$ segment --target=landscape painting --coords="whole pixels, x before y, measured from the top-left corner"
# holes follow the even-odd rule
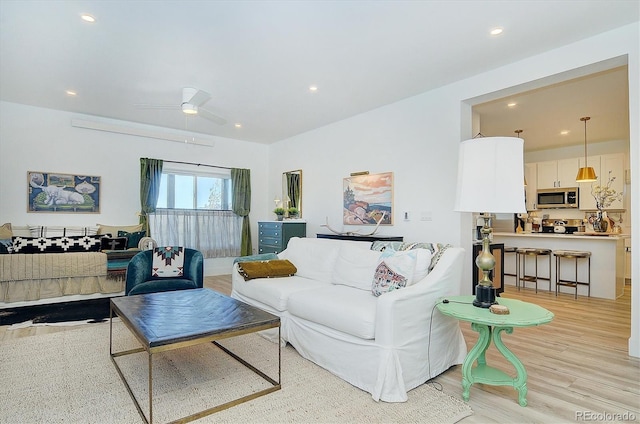
[[[377,225],[380,221],[380,225],[393,225],[393,172],[370,174],[352,176],[343,180],[343,224],[354,225]]]
[[[81,213],[100,213],[100,192],[101,178],[97,176],[89,176],[55,173],[35,172],[29,171],[27,176],[28,186],[28,205],[27,212]]]

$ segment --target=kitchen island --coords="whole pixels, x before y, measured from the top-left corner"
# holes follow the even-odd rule
[[[513,233],[497,232],[493,234],[493,242],[519,248],[543,248],[555,250],[578,250],[591,252],[591,296],[600,298],[615,299],[623,295],[625,279],[625,248],[624,241],[629,235],[608,233],[606,236],[589,234],[522,233]],[[568,277],[572,278],[575,274],[575,264],[571,261],[562,260],[561,265],[561,274],[563,279]],[[505,273],[515,274],[515,257],[511,256],[505,259],[504,263]],[[580,261],[578,265],[578,276],[581,281],[586,281],[587,261]],[[556,275],[555,258],[552,254],[552,290],[554,290]],[[579,285],[577,294],[586,296],[588,287]],[[539,259],[539,268],[543,274],[547,268],[543,259]],[[505,278],[505,284],[515,285],[515,277],[511,278]],[[560,287],[560,293],[574,293],[565,288]],[[527,264],[528,270],[533,265]]]

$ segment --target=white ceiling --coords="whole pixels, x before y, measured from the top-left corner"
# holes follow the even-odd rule
[[[364,1],[115,1],[0,1],[0,100],[263,143],[274,142],[533,55],[639,20],[639,1]],[[591,113],[594,137],[601,107],[610,107],[607,101],[590,102],[590,107],[584,107],[590,96],[572,102],[582,105],[568,112],[569,124],[551,119],[547,113],[556,103],[533,101],[541,92],[520,99],[519,119],[495,125],[488,116],[498,115],[499,104],[483,106],[487,134],[512,135],[515,128],[523,128],[523,138],[533,141],[539,131],[549,131],[540,136],[551,143],[551,133],[570,124],[582,125],[578,117]],[[180,104],[182,87],[195,87],[213,94],[205,108],[229,121],[223,127],[201,118],[187,118],[178,110],[139,110],[135,104]],[[81,20],[80,13],[90,13],[98,20],[92,25]],[[489,36],[488,31],[499,25],[505,32],[497,37]],[[76,90],[76,98],[65,95],[66,89]],[[566,99],[574,95],[568,86],[564,86]],[[528,101],[541,110],[524,109]],[[316,93],[309,92],[308,87],[313,84],[319,88]],[[585,86],[578,82],[579,92],[586,95]],[[613,97],[609,87],[601,95]],[[582,134],[575,126],[570,128],[573,134]]]

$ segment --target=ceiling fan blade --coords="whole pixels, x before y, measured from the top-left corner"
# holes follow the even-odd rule
[[[200,116],[213,122],[219,125],[225,125],[227,122],[227,120],[214,114],[211,112],[201,108],[199,108],[198,111],[198,116]]]
[[[199,90],[186,102],[195,106],[200,106],[204,104],[209,100],[211,99],[211,95],[205,91]]]

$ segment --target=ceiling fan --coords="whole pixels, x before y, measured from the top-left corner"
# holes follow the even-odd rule
[[[177,104],[169,105],[136,104],[136,107],[140,109],[181,109],[184,114],[192,116],[199,116],[209,120],[219,125],[225,125],[227,120],[201,107],[211,99],[211,95],[205,91],[196,89],[196,88],[187,87],[182,89],[182,101],[178,106]]]

